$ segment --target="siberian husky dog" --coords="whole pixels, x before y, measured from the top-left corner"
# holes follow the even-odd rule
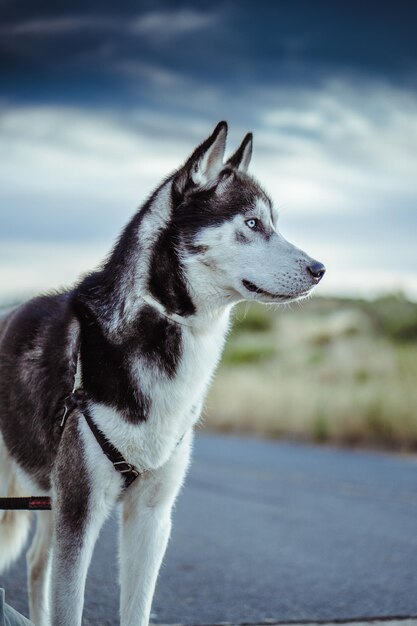
[[[185,163],[159,186],[129,222],[103,266],[80,281],[74,288],[34,299],[6,313],[0,321],[0,496],[40,494],[52,498],[52,511],[38,512],[36,533],[27,557],[30,615],[36,626],[81,626],[86,575],[99,530],[116,503],[120,503],[120,552],[121,626],[147,626],[155,584],[170,532],[172,507],[188,467],[194,427],[199,418],[205,394],[222,351],[232,306],[242,300],[281,304],[306,296],[324,275],[324,266],[284,239],[277,229],[277,212],[269,197],[247,172],[252,152],[252,134],[248,134],[232,157],[223,161],[228,124],[220,121],[211,136],[198,146]],[[27,539],[30,511],[0,512],[0,565],[3,569],[17,558]],[[91,422],[140,475],[129,487],[104,452],[95,435]],[[83,393],[83,407],[76,405],[63,425],[64,400],[74,388],[74,383]]]

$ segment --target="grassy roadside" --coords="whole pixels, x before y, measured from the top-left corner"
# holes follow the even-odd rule
[[[236,311],[234,324],[223,359],[206,403],[204,427],[209,429],[250,433],[270,437],[282,437],[314,442],[361,446],[374,446],[388,449],[417,450],[417,304],[409,302],[399,294],[372,301],[316,298],[291,308],[276,310],[255,305],[241,307]]]

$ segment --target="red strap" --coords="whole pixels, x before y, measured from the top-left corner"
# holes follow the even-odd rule
[[[10,497],[0,498],[0,510],[51,510],[51,500],[49,497],[39,496],[32,496],[30,497]]]

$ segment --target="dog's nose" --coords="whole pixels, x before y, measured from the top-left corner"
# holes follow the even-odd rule
[[[307,270],[316,281],[319,282],[323,276],[326,270],[325,266],[321,263],[315,260],[312,264],[307,267]]]

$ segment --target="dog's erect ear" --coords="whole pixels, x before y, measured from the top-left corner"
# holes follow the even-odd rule
[[[198,187],[205,185],[216,180],[223,167],[223,160],[228,126],[226,122],[222,121],[216,127],[213,132],[202,144],[197,147],[178,174],[175,181],[176,188],[180,192],[184,191],[188,183]]]
[[[243,140],[240,146],[234,154],[228,159],[227,164],[239,171],[246,173],[252,156],[253,137],[252,133],[248,133]]]

